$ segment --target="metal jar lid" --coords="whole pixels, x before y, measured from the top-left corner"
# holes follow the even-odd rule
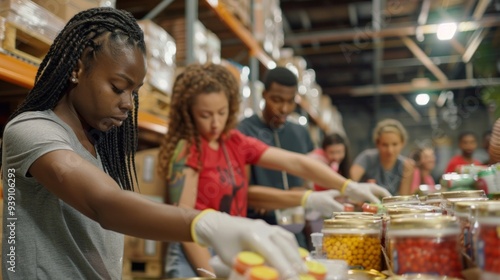
[[[413,230],[417,229],[419,230],[438,229],[436,230],[445,229],[458,229],[458,223],[456,217],[446,216],[440,216],[436,217],[427,219],[417,218],[409,218],[393,219],[389,225],[388,228],[389,231],[396,230]]]
[[[479,217],[488,217],[499,218],[500,216],[500,201],[487,201],[489,202],[484,202],[476,206],[477,208],[476,213],[478,218]]]
[[[323,225],[323,229],[377,229],[377,230],[381,228],[381,219],[376,220],[368,219],[358,219],[358,217],[353,218],[349,219],[330,219],[324,220]]]
[[[406,207],[393,207],[387,208],[387,214],[391,217],[394,215],[409,214],[424,213],[428,213],[439,212],[434,209],[436,208],[422,207],[408,207],[404,206]]]
[[[453,211],[454,211],[456,215],[466,215],[470,214],[471,210],[473,210],[477,208],[479,204],[485,203],[487,201],[482,200],[478,200],[472,201],[468,200],[470,201],[457,201],[457,202],[453,204]]]
[[[332,218],[340,215],[343,216],[373,216],[373,213],[365,212],[333,212]]]
[[[386,197],[382,198],[382,204],[404,204],[402,203],[407,204],[420,203],[420,201],[417,195],[408,195],[404,196],[396,196]]]
[[[443,199],[442,193],[430,193],[426,195],[428,196],[427,197],[426,202],[439,201]]]
[[[482,190],[465,190],[461,191],[443,192],[441,193],[444,199],[448,199],[467,198],[482,197],[486,197],[486,195],[484,191]]]

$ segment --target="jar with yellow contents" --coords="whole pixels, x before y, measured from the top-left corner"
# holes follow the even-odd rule
[[[381,220],[365,219],[360,219],[355,218],[351,219],[335,219],[325,220],[322,232],[323,234],[323,246],[327,259],[341,259],[346,261],[350,267],[360,267],[367,270],[374,269],[379,271],[381,268]]]

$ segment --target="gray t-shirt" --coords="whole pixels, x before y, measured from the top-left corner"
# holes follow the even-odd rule
[[[4,280],[11,279],[121,279],[123,248],[123,234],[103,229],[98,223],[85,216],[51,193],[33,178],[27,175],[29,168],[36,159],[50,151],[59,150],[71,150],[103,171],[102,163],[99,156],[96,158],[83,147],[70,127],[57,117],[52,110],[23,113],[8,123],[4,131],[2,164],[4,203],[3,207],[2,274]],[[67,162],[54,167],[62,172],[74,163],[75,159],[69,158]]]
[[[400,155],[398,157],[395,166],[390,170],[384,170],[380,162],[380,158],[379,153],[377,149],[369,149],[364,151],[355,158],[354,164],[359,165],[364,168],[365,172],[360,181],[360,182],[364,182],[370,179],[375,179],[377,184],[385,188],[393,195],[397,195],[399,192],[400,185],[404,170],[404,165],[405,157]]]

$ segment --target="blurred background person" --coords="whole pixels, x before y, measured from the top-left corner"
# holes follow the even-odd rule
[[[349,150],[347,142],[344,137],[337,133],[333,133],[324,137],[322,143],[321,148],[317,148],[312,151],[309,156],[322,162],[329,166],[333,170],[343,176],[349,179],[349,171],[351,163]],[[329,189],[318,185],[314,183],[314,191],[321,191]]]
[[[473,158],[473,154],[477,147],[477,142],[475,134],[469,131],[465,131],[459,134],[458,141],[458,145],[461,152],[460,154],[456,155],[449,160],[445,173],[460,172],[459,168],[463,165],[472,165],[470,164],[479,165],[483,164],[478,160]]]
[[[431,193],[436,191],[435,187],[435,183],[434,179],[431,174],[436,164],[436,159],[434,151],[432,147],[419,147],[412,151],[411,156],[415,164],[410,191],[412,194],[416,193],[420,191]],[[428,187],[422,189],[418,188],[422,185],[426,185]]]
[[[373,140],[376,146],[376,149],[367,149],[357,156],[350,170],[351,179],[355,181],[366,182],[366,181],[374,183],[386,188],[392,195],[410,195],[410,188],[414,165],[412,160],[402,155],[401,152],[408,140],[407,131],[400,122],[394,119],[385,119],[377,124],[373,133]]]

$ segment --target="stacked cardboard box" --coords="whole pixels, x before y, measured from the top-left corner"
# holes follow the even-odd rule
[[[214,33],[209,30],[199,21],[194,21],[194,34],[193,38],[194,50],[194,62],[202,64],[209,62],[217,63],[221,63],[221,43],[219,38]],[[185,18],[180,18],[178,19],[168,20],[162,23],[162,26],[165,26],[168,33],[172,35],[177,44],[177,65],[185,66],[187,57],[186,26],[186,22]]]
[[[92,8],[99,7],[115,7],[116,0],[34,0],[32,1],[49,11],[61,19],[66,23],[72,17],[79,12],[85,10]]]
[[[147,49],[147,53],[146,57],[147,61],[147,67],[146,82],[152,86],[158,91],[168,95],[171,93],[175,74],[176,64],[175,60],[177,49],[175,40],[167,31],[155,23],[149,20],[143,20],[138,22],[144,33]]]
[[[254,31],[253,33],[256,40],[260,42],[266,52],[270,54],[275,60],[280,58],[280,49],[284,44],[284,35],[282,17],[282,12],[280,6],[279,0],[254,0]]]

